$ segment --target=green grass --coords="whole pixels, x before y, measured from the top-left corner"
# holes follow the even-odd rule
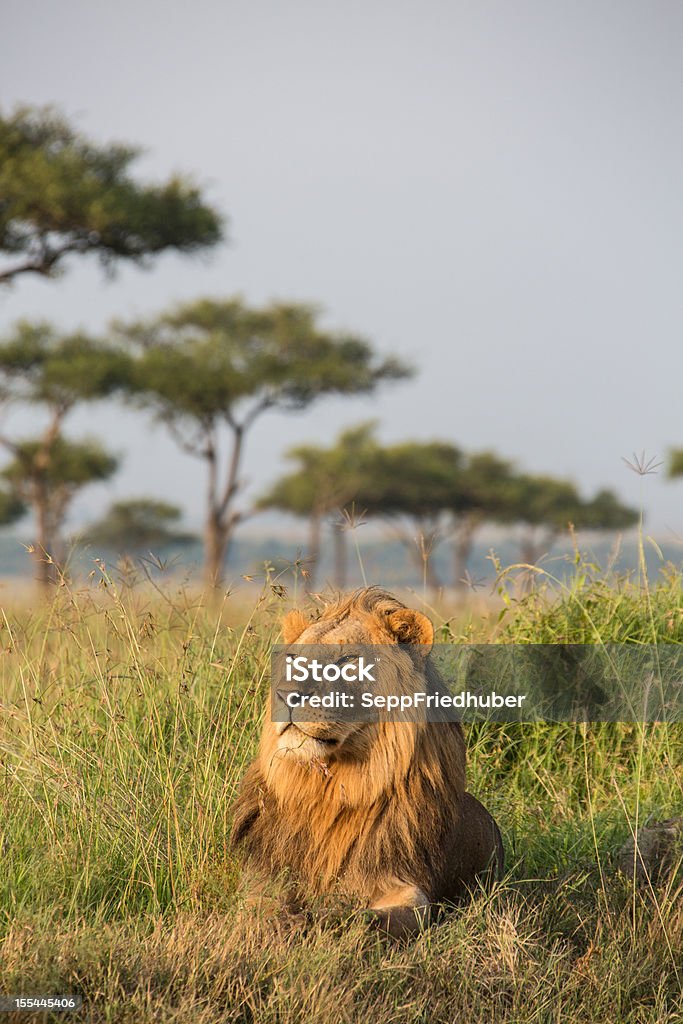
[[[146,1022],[399,1022],[656,1022],[683,1020],[683,903],[680,874],[644,890],[615,871],[614,856],[625,839],[648,821],[683,813],[683,725],[490,725],[469,728],[469,786],[492,809],[504,833],[509,872],[501,885],[406,946],[389,946],[341,908],[330,907],[325,919],[294,925],[255,918],[240,908],[237,867],[229,853],[230,804],[246,762],[254,754],[270,650],[286,600],[279,587],[267,588],[247,613],[228,600],[210,609],[182,593],[119,592],[110,580],[98,591],[59,590],[52,605],[39,611],[5,610],[0,641],[0,990],[13,993],[82,993],[87,1021]],[[504,615],[440,621],[440,639],[512,642],[683,642],[683,590],[680,577],[669,573],[655,588],[605,578],[580,565],[555,600],[541,590],[516,601],[505,595]]]

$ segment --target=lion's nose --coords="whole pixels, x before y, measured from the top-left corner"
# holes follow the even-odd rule
[[[297,696],[297,691],[276,690],[276,694],[278,698],[285,706],[289,708],[291,707],[287,699],[293,695]]]

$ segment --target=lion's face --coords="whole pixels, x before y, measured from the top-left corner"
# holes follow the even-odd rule
[[[361,760],[371,739],[372,723],[334,720],[325,710],[308,707],[306,709],[290,708],[288,721],[272,723],[277,739],[277,751],[286,752],[289,757],[306,762],[326,763],[341,758]],[[345,644],[339,647],[337,652],[324,653],[325,660],[334,661],[341,666],[356,659]],[[296,684],[290,684],[285,688],[278,689],[279,700],[286,704],[287,694],[300,691]],[[345,682],[344,689],[352,693],[355,687],[361,688],[361,684]]]
[[[397,645],[392,654],[397,673],[412,670],[412,660],[398,645],[416,644],[421,655],[426,657],[433,641],[433,627],[427,618],[419,612],[407,608],[394,598],[374,587],[359,592],[346,601],[329,608],[316,621],[310,621],[299,611],[290,612],[283,621],[282,632],[286,643],[329,645],[338,648],[337,663],[354,658],[354,648],[361,645],[378,644]],[[290,712],[289,722],[267,723],[265,740],[276,760],[285,758],[320,766],[341,761],[364,762],[376,741],[377,725],[373,723],[330,721],[324,713],[309,709],[304,712]]]

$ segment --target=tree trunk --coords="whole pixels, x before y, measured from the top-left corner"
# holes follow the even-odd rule
[[[321,516],[319,510],[315,510],[310,514],[309,525],[309,534],[306,569],[308,574],[305,580],[305,587],[306,591],[312,591],[314,588],[316,575],[320,554],[321,530]]]
[[[558,533],[557,529],[549,528],[539,534],[531,527],[527,533],[523,534],[520,543],[520,549],[521,561],[531,565],[535,565],[539,558],[545,553],[549,552],[553,545],[557,537]]]
[[[40,446],[34,456],[29,468],[29,475],[32,480],[31,489],[31,502],[35,515],[37,532],[34,556],[37,569],[37,582],[44,593],[57,579],[57,553],[55,549],[60,521],[56,506],[52,503],[48,475],[51,464],[53,449],[59,438],[62,420],[67,410],[64,406],[58,406],[53,409],[50,422],[41,440]]]
[[[533,528],[522,536],[520,548],[521,561],[531,566],[535,566],[542,555],[550,550],[557,536],[557,530],[549,529],[539,536]],[[538,573],[528,570],[522,575],[522,586],[523,592],[528,593],[533,589]]]
[[[204,579],[206,587],[215,589],[221,585],[223,577],[223,567],[227,557],[232,538],[240,516],[231,509],[239,484],[239,476],[244,438],[244,426],[232,423],[233,445],[229,458],[226,480],[222,493],[219,498],[218,469],[218,454],[214,429],[211,425],[207,430],[204,454],[208,468],[207,504],[208,509],[204,535]]]
[[[468,588],[468,567],[471,556],[475,532],[479,525],[479,517],[469,516],[464,516],[456,528],[453,553],[454,557],[453,567],[454,571],[453,585],[455,590],[462,593]]]
[[[49,509],[49,497],[47,485],[44,476],[40,475],[35,481],[33,489],[33,505],[36,523],[36,537],[33,554],[36,566],[36,579],[42,591],[47,591],[55,579],[54,563],[50,560],[53,556],[52,551],[53,541]]]
[[[222,580],[224,563],[229,541],[229,533],[225,523],[215,509],[211,509],[207,518],[204,535],[204,580],[207,588],[212,589],[219,587]]]
[[[345,529],[343,525],[334,525],[333,530],[334,572],[335,585],[340,590],[345,590],[347,583],[347,556],[346,533]]]

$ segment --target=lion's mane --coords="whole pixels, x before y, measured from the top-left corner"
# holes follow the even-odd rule
[[[460,855],[454,838],[476,802],[465,791],[465,745],[461,726],[456,723],[375,723],[362,729],[343,756],[331,763],[307,763],[277,755],[277,733],[268,715],[264,723],[259,756],[245,774],[234,810],[233,842],[253,871],[266,878],[286,873],[303,895],[319,895],[335,889],[371,902],[389,879],[408,880],[418,885],[431,901],[458,898],[469,870],[466,849]],[[369,642],[379,642],[389,607],[400,614],[404,606],[379,588],[369,588],[326,610],[320,621],[338,622],[363,616]],[[434,685],[433,670],[427,657],[412,657],[405,660],[419,678],[412,681],[418,690]]]

